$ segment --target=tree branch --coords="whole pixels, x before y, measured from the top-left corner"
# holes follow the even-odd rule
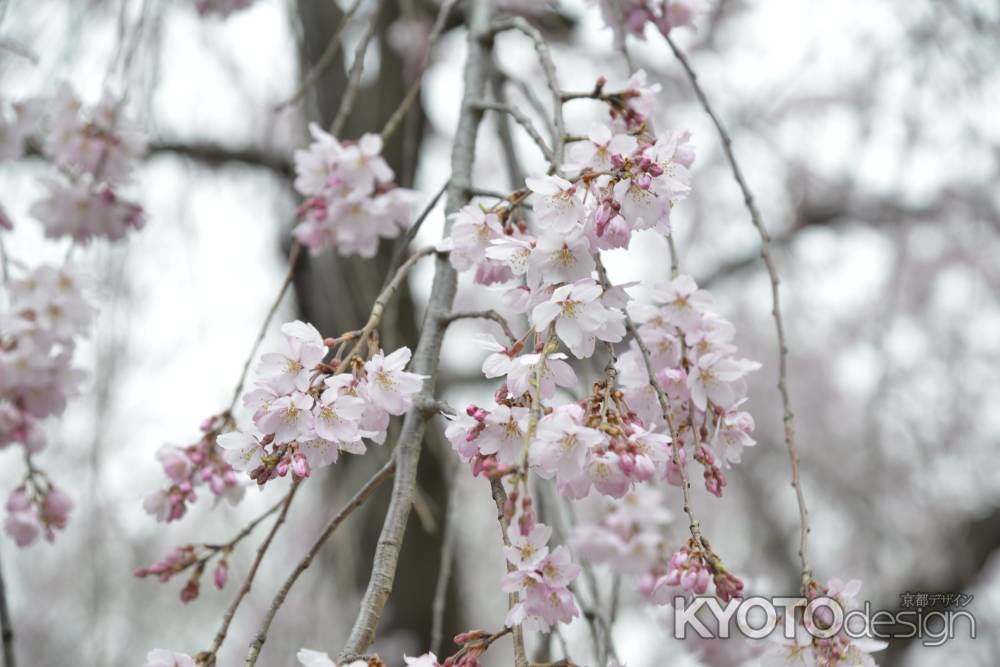
[[[390,504],[377,545],[368,586],[363,597],[359,612],[347,642],[340,654],[340,660],[365,652],[374,640],[376,628],[393,585],[403,536],[413,499],[416,475],[427,416],[420,408],[414,406],[406,415],[394,455],[397,468]],[[471,5],[468,36],[468,54],[464,72],[465,87],[459,123],[454,142],[451,163],[453,178],[448,188],[446,212],[455,212],[465,201],[467,183],[458,181],[454,176],[470,174],[473,166],[477,131],[482,114],[470,105],[469,100],[483,99],[492,48],[492,40],[488,38],[488,30],[494,9],[492,0],[482,0]],[[446,329],[440,319],[450,311],[457,287],[457,276],[447,259],[438,256],[432,289],[425,315],[424,325],[411,365],[413,372],[426,375],[425,393],[433,394],[442,341]],[[446,218],[444,233],[450,233],[450,221]]]
[[[266,640],[268,631],[277,613],[297,579],[309,566],[323,545],[346,518],[356,509],[362,505],[383,482],[391,476],[395,470],[395,460],[390,459],[380,470],[373,475],[341,510],[328,522],[323,531],[319,534],[306,554],[288,577],[275,597],[250,646],[245,666],[251,667],[255,664],[261,649]]]

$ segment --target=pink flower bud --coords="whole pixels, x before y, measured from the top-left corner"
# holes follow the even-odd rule
[[[228,565],[226,559],[222,558],[219,562],[213,573],[213,577],[216,587],[220,589],[224,588],[228,575]]]
[[[195,579],[190,579],[179,595],[182,602],[187,603],[197,598],[199,594],[199,582]]]

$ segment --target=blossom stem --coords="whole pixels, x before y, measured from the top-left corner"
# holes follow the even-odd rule
[[[357,332],[351,332],[352,337],[356,339],[354,346],[337,367],[336,373],[341,373],[346,369],[351,359],[360,349],[361,344],[367,340],[369,335],[373,333],[380,323],[388,302],[398,290],[409,269],[422,258],[437,251],[434,246],[428,246],[414,253],[398,268],[392,278],[383,289],[374,302],[368,320],[362,329]]]
[[[680,458],[679,432],[673,420],[669,400],[656,379],[649,349],[640,336],[630,316],[626,310],[625,315],[626,329],[638,345],[649,380],[650,385],[656,394],[661,410],[662,415],[670,431],[672,454],[672,459],[679,472],[683,502],[683,509],[689,520],[689,529],[695,543],[700,544],[702,540],[699,522],[694,515],[690,496],[690,483],[687,473],[686,467]],[[596,263],[600,281],[605,288],[611,287],[606,271],[601,260],[598,255]]]

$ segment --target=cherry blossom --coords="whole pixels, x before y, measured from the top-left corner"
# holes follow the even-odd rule
[[[243,394],[243,404],[253,411],[253,422],[262,435],[239,429],[224,432],[221,425],[211,433],[225,463],[237,471],[245,472],[260,485],[289,473],[298,480],[308,477],[314,468],[336,463],[342,451],[361,456],[366,450],[364,438],[380,444],[384,441],[391,415],[404,414],[423,385],[423,377],[404,370],[411,357],[410,349],[403,347],[389,354],[380,349],[371,351],[367,362],[357,358],[339,369],[352,372],[337,372],[338,360],[327,364],[323,361],[329,352],[328,343],[311,324],[293,320],[280,328],[285,338],[284,352],[264,352],[253,388]],[[164,496],[151,496],[146,510],[156,515],[169,514]],[[231,425],[228,416],[224,425]]]
[[[569,148],[568,153],[573,162],[583,168],[588,168],[596,172],[610,171],[614,166],[613,158],[631,155],[637,149],[638,143],[634,136],[624,133],[613,133],[612,129],[606,124],[600,123],[594,123],[589,130],[585,141],[574,142]]]
[[[234,470],[241,471],[251,470],[259,466],[265,453],[264,449],[256,437],[237,431],[218,435],[217,444],[224,451],[223,455],[226,461]]]
[[[525,180],[529,189],[538,195],[535,212],[538,224],[548,231],[559,234],[569,232],[582,222],[584,213],[584,207],[579,198],[577,188],[567,180],[555,175],[551,175],[538,178],[529,178]]]
[[[158,648],[151,651],[147,654],[145,667],[195,667],[196,663],[189,655],[181,653],[174,652],[167,649]]]
[[[519,603],[510,608],[506,620],[508,627],[521,623],[528,631],[546,631],[556,623],[567,623],[580,614],[572,594],[567,587],[580,573],[579,566],[571,562],[568,550],[563,544],[550,551],[547,546],[552,530],[543,524],[536,524],[526,532],[521,532],[511,537],[512,546],[506,549],[507,560],[515,568],[503,578],[501,586],[507,592],[518,592],[520,597]]]
[[[613,30],[617,44],[621,46],[627,33],[643,39],[646,24],[652,24],[661,34],[666,35],[674,28],[692,26],[695,18],[707,11],[707,3],[703,0],[598,0],[605,24]]]
[[[244,496],[245,486],[238,477],[230,459],[238,466],[244,465],[243,456],[260,457],[259,445],[247,446],[245,451],[240,450],[236,442],[230,442],[231,447],[220,452],[215,445],[216,436],[226,421],[220,415],[204,420],[201,426],[202,436],[197,442],[186,446],[163,445],[155,454],[171,484],[166,488],[152,492],[144,497],[143,508],[158,521],[167,522],[178,520],[185,515],[188,504],[197,501],[197,489],[204,484],[216,498],[225,498],[232,505],[239,503]]]
[[[590,278],[556,288],[548,300],[535,306],[531,313],[532,322],[536,330],[543,331],[554,322],[556,334],[577,358],[585,358],[592,354],[596,339],[612,342],[620,341],[624,335],[623,314],[619,311],[607,308],[600,301],[603,289]]]
[[[368,379],[368,397],[372,404],[393,415],[402,415],[412,403],[412,397],[422,388],[423,376],[403,371],[410,361],[411,355],[409,348],[401,348],[386,357],[382,352],[376,353],[364,366]]]

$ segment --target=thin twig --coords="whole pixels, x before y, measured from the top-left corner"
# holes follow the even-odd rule
[[[361,330],[345,335],[345,340],[356,339],[355,343],[351,350],[344,358],[338,366],[335,372],[340,373],[346,369],[352,357],[359,351],[360,347],[379,324],[383,315],[387,304],[399,288],[411,267],[422,258],[437,251],[434,246],[428,246],[416,252],[400,265],[391,279],[385,286],[374,302],[367,322]]]
[[[432,605],[432,615],[430,653],[439,654],[443,636],[443,628],[447,597],[451,576],[456,537],[455,531],[458,489],[457,478],[455,474],[456,465],[447,465],[445,470],[450,484],[444,520],[444,527],[439,562],[439,571],[435,586],[435,592]]]
[[[518,155],[513,135],[512,116],[506,115],[498,122],[498,134],[503,151],[509,179],[509,187],[518,188],[524,185],[526,175]],[[503,76],[500,72],[498,64],[493,63],[491,82],[493,96],[497,102],[506,106],[512,106],[506,93]]]
[[[458,0],[446,0],[441,5],[434,24],[428,38],[422,62],[416,77],[400,104],[383,127],[381,134],[384,142],[388,139],[395,131],[413,104],[418,98],[422,85],[423,77],[428,66],[432,51],[445,27],[449,16]]]
[[[510,82],[524,97],[527,102],[537,114],[545,120],[547,130],[550,137],[555,137],[556,131],[553,122],[543,104],[532,88],[523,79],[513,76],[498,68],[497,73],[502,82]]]
[[[368,586],[362,599],[358,615],[340,657],[364,653],[374,640],[375,630],[393,586],[403,536],[412,504],[417,468],[428,415],[417,407],[409,410],[404,420],[395,453],[397,471],[389,507],[377,545]],[[493,0],[481,0],[469,5],[468,18],[467,56],[464,72],[464,90],[459,121],[453,145],[446,214],[456,212],[465,201],[467,183],[458,179],[471,173],[475,152],[476,137],[481,115],[467,102],[484,97],[492,46],[488,31],[494,10]],[[445,328],[439,320],[450,311],[457,288],[457,274],[446,259],[439,256],[436,262],[435,275],[425,315],[425,321],[411,364],[412,372],[428,376],[423,389],[429,395],[433,395]],[[450,233],[451,220],[446,216],[443,234]]]
[[[377,31],[379,15],[382,5],[382,0],[378,0],[373,10],[369,24],[355,50],[354,59],[348,74],[348,80],[336,115],[330,127],[330,134],[336,137],[340,135],[344,125],[350,116],[359,89],[364,67],[364,63],[367,51],[372,38]]]
[[[411,225],[404,236],[397,241],[398,245],[395,251],[390,266],[397,266],[402,260],[403,255],[410,243],[416,236],[426,219],[436,206],[448,187],[448,181],[446,181],[435,193],[431,199]]]
[[[669,429],[671,439],[672,455],[672,460],[679,472],[683,502],[683,509],[689,520],[690,533],[697,544],[701,544],[700,522],[694,517],[690,495],[690,483],[686,469],[685,462],[681,461],[679,450],[680,446],[678,429],[674,423],[668,398],[656,379],[655,370],[651,360],[651,354],[648,347],[639,334],[631,318],[626,311],[625,316],[626,329],[638,345],[650,384],[656,394],[661,410],[662,415]],[[611,287],[606,271],[599,257],[597,257],[597,269],[600,281],[605,288]]]
[[[252,565],[237,595],[224,614],[222,623],[209,650],[207,655],[200,656],[202,664],[206,667],[210,667],[215,664],[217,653],[225,639],[230,625],[240,604],[249,592],[260,564],[278,530],[284,522],[291,503],[299,486],[299,482],[295,480],[281,504],[281,510],[270,531],[258,548]],[[250,531],[263,516],[249,526]],[[269,510],[264,516],[270,514]]]
[[[515,120],[526,132],[535,143],[541,151],[546,160],[550,162],[554,161],[553,151],[548,146],[530,119],[517,109],[509,105],[496,102],[474,101],[471,103],[477,108],[481,110],[491,110],[507,114]]]
[[[246,537],[253,532],[257,525],[280,509],[286,501],[291,490],[274,505],[251,521],[243,528],[230,540],[223,544],[204,544],[205,547],[214,551],[220,551],[232,548]]]
[[[666,41],[682,66],[701,105],[712,121],[718,133],[734,178],[741,191],[752,222],[761,239],[761,255],[767,270],[771,286],[772,300],[772,314],[776,330],[779,353],[778,389],[781,396],[785,442],[790,462],[792,485],[795,491],[800,521],[800,541],[798,554],[800,559],[802,587],[805,594],[813,577],[807,554],[809,527],[808,514],[799,473],[799,465],[794,426],[794,420],[787,383],[787,364],[788,348],[780,304],[779,277],[770,250],[770,236],[732,149],[732,141],[700,85],[696,73],[685,55],[668,35]]]
[[[535,50],[552,97],[553,111],[554,139],[552,167],[553,172],[559,174],[563,158],[564,139],[566,131],[562,107],[562,100],[554,65],[549,47],[541,32],[522,17],[507,17],[493,24],[495,31],[518,30],[530,38],[533,42]]]
[[[337,52],[340,45],[340,38],[345,28],[360,7],[363,0],[356,0],[353,4],[342,16],[333,32],[325,50],[309,71],[292,95],[284,101],[275,106],[275,111],[280,111],[302,98],[305,94],[316,82],[330,64]]]
[[[444,323],[449,324],[460,319],[487,319],[496,322],[501,328],[512,344],[518,340],[507,321],[498,311],[492,310],[452,313],[444,318]]]
[[[266,640],[268,631],[273,620],[299,576],[307,569],[321,548],[342,522],[355,510],[362,505],[383,482],[391,476],[395,470],[395,460],[391,459],[366,482],[351,499],[327,524],[321,533],[317,536],[309,550],[285,581],[273,600],[265,617],[262,622],[254,639],[250,646],[245,666],[249,667],[255,664],[261,649]]]

